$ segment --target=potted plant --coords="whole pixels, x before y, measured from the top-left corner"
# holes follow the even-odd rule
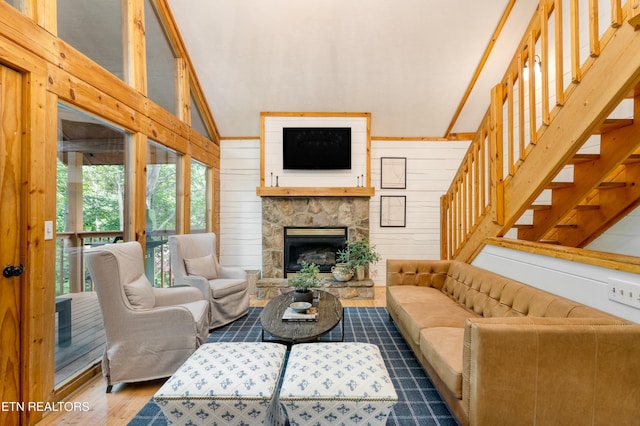
[[[319,266],[314,263],[307,263],[303,261],[300,270],[294,277],[289,279],[289,285],[295,288],[294,292],[293,301],[303,301],[312,303],[313,299],[313,294],[312,289],[319,286],[320,281],[319,272]]]
[[[335,280],[342,282],[350,281],[353,276],[353,267],[350,261],[350,253],[348,249],[348,241],[345,241],[345,250],[338,250],[336,254],[337,254],[336,263],[331,269],[332,274]]]
[[[347,242],[345,250],[338,251],[338,262],[347,264],[352,272],[355,273],[357,281],[365,278],[365,272],[368,265],[375,263],[381,259],[379,255],[375,250],[375,246],[371,246],[367,238],[363,238],[353,242]]]

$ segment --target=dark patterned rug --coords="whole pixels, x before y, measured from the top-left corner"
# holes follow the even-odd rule
[[[399,398],[388,418],[387,425],[403,425],[427,426],[432,425],[453,426],[458,424],[428,377],[393,323],[389,318],[385,308],[356,308],[350,307],[344,309],[344,340],[376,344],[380,349]],[[207,342],[260,341],[262,337],[259,317],[261,308],[251,308],[248,315],[229,325],[216,330],[210,336]],[[129,424],[131,426],[158,426],[167,424],[165,417],[152,398]],[[335,330],[323,337],[322,340],[340,340],[340,325]]]

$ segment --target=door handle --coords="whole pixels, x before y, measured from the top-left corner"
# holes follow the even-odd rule
[[[11,265],[7,266],[3,269],[3,276],[6,278],[16,277],[20,276],[24,272],[24,268],[22,264],[20,264],[20,265],[16,267]]]

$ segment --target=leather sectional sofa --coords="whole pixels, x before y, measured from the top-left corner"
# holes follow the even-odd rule
[[[463,425],[615,425],[638,424],[640,417],[640,326],[594,309],[462,262],[455,261],[387,260],[387,308],[390,316],[458,420]]]

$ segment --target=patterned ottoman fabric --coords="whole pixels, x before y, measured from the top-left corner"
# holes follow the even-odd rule
[[[277,390],[286,354],[286,346],[274,343],[245,342],[247,343],[211,343],[202,345],[158,391],[154,396],[154,400],[161,408],[169,424],[190,425],[242,425],[251,426],[259,424],[283,425],[285,421],[282,410],[277,401]]]
[[[347,343],[318,343],[300,344],[293,346],[288,359],[279,399],[284,407],[291,425],[360,425],[375,424],[384,425],[391,409],[398,399],[396,392],[377,346],[371,344],[351,342]]]

